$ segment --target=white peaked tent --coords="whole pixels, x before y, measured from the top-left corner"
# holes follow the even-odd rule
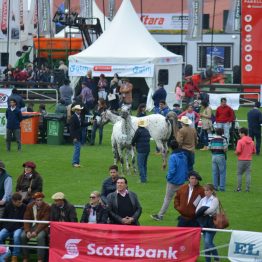
[[[152,109],[153,105],[151,98],[157,84],[159,70],[164,70],[168,71],[168,83],[165,87],[168,94],[167,101],[170,106],[174,100],[174,88],[177,81],[181,81],[182,73],[182,56],[176,55],[163,48],[151,35],[142,23],[129,0],[123,0],[122,4],[108,29],[89,47],[85,50],[75,55],[69,56],[69,75],[78,77],[86,75],[87,70],[92,70],[93,76],[97,76],[102,73],[108,76],[113,76],[114,73],[118,73],[120,77],[144,77],[149,87],[147,106],[148,109]]]

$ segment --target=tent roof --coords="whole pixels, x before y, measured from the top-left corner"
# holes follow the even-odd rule
[[[94,63],[99,64],[143,64],[147,63],[172,64],[182,64],[182,56],[173,54],[164,48],[154,39],[141,22],[138,16],[129,0],[123,0],[123,2],[117,13],[109,27],[90,47],[80,53],[69,57],[69,61],[84,64],[90,64]]]

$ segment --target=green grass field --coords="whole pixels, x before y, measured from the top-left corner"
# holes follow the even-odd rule
[[[0,138],[1,151],[1,155],[0,159],[5,163],[7,171],[13,178],[13,188],[15,188],[16,180],[23,170],[22,165],[25,161],[34,161],[37,166],[37,171],[42,175],[44,182],[44,193],[47,195],[45,201],[51,203],[51,195],[56,192],[60,191],[64,192],[67,198],[71,203],[78,204],[84,204],[88,201],[89,193],[94,190],[100,190],[102,182],[108,175],[108,167],[112,164],[113,160],[111,149],[110,140],[112,125],[108,124],[104,130],[104,138],[102,146],[83,146],[81,152],[81,168],[77,169],[72,168],[71,163],[73,148],[71,144],[56,146],[43,144],[31,145],[23,145],[20,153],[16,151],[16,144],[12,143],[12,151],[8,154],[5,149],[5,142],[3,137]],[[225,193],[218,192],[218,196],[222,203],[228,215],[230,222],[230,229],[254,231],[261,232],[262,202],[262,187],[261,156],[254,156],[252,164],[252,169],[251,192],[247,193],[245,192],[237,193],[233,192],[236,187],[236,172],[237,158],[232,150],[228,152],[227,168],[226,191]],[[149,215],[158,212],[162,204],[165,192],[166,181],[165,179],[166,171],[161,170],[161,157],[154,154],[155,148],[154,142],[152,142],[148,165],[148,183],[144,185],[138,183],[140,177],[132,175],[127,177],[129,184],[129,189],[137,193],[143,209],[142,215],[140,219],[141,225],[176,226],[178,213],[171,204],[162,222],[153,221]],[[211,153],[197,150],[196,155],[196,159],[195,170],[200,173],[203,179],[202,184],[212,182],[211,167]],[[215,244],[221,244],[228,243],[230,236],[228,233],[218,233],[215,238]],[[250,108],[241,108],[236,114],[238,119],[246,119],[246,113]],[[82,211],[78,211],[79,218]],[[203,257],[198,260],[203,262]],[[242,127],[247,123],[241,123]]]

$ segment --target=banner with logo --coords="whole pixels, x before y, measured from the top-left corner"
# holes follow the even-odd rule
[[[181,30],[183,27],[183,31],[188,29],[188,18],[189,20],[188,14],[181,15],[181,13],[143,13],[142,17],[142,21],[145,26],[148,30]]]
[[[214,72],[220,73],[224,73],[224,47],[207,47],[206,57],[207,59],[207,66],[211,66]],[[212,58],[212,62],[211,60]]]
[[[225,31],[227,33],[232,33],[232,34],[241,32],[240,31],[241,23],[240,16],[241,18],[241,0],[231,0],[231,8],[230,8],[227,20]]]
[[[203,0],[190,0],[188,1],[189,5],[188,7],[189,9],[189,17],[188,28],[186,38],[186,40],[197,41],[202,39],[202,32],[203,12]]]
[[[223,94],[211,94],[210,92],[209,97],[210,106],[212,110],[216,110],[220,105],[220,102],[221,98],[226,98],[227,100],[227,104],[234,110],[238,110],[240,105],[240,94],[231,93]]]
[[[5,89],[1,88],[0,91],[0,108],[6,108],[8,107],[7,102],[8,98],[11,94],[12,90],[10,89]]]
[[[235,262],[245,262],[262,261],[262,233],[245,231],[233,231],[231,235],[231,237],[228,252],[228,257],[230,261]]]
[[[92,70],[93,74],[93,76],[100,76],[100,74],[104,74],[108,77],[112,77],[116,73],[120,74],[119,75],[119,76],[132,77],[153,77],[154,71],[154,65],[152,64],[138,65],[83,65],[76,63],[74,63],[70,62],[69,67],[69,76],[85,76],[88,70]]]
[[[67,223],[51,222],[50,227],[50,239],[49,260],[52,261],[96,262],[129,261],[137,261],[146,262],[151,261],[161,262],[176,261],[191,262],[196,261],[199,254],[201,228],[156,227],[112,225],[72,223]]]
[[[5,113],[0,113],[0,135],[6,135],[6,125],[7,121],[6,118]]]
[[[241,32],[242,38],[242,73],[241,71],[242,79],[242,84],[262,84],[261,63],[262,52],[261,37],[261,31],[262,33],[261,25],[261,21],[262,1],[254,0],[248,0],[242,1],[242,28]]]

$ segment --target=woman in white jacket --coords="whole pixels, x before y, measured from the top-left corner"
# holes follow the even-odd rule
[[[205,196],[205,197],[201,199],[196,209],[196,214],[198,217],[198,221],[201,227],[211,228],[215,228],[214,224],[213,223],[213,216],[217,214],[219,211],[219,201],[216,195],[214,186],[211,184],[207,184],[204,186]],[[205,250],[210,249],[212,249],[210,251],[206,251],[205,254],[206,255],[205,260],[206,262],[210,262],[211,260],[211,256],[215,256],[214,260],[219,261],[218,253],[214,243],[213,242],[214,237],[216,233],[215,231],[203,231],[204,242],[204,246]]]

